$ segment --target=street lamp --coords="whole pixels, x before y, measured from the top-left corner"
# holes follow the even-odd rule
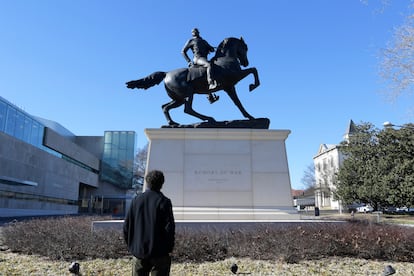
[[[384,127],[387,128],[397,127],[402,128],[414,129],[414,126],[410,125],[403,125],[405,126],[400,125],[396,125],[388,121],[385,121],[383,124]]]
[[[395,126],[395,125],[388,121],[385,121],[383,124],[384,127],[387,128]]]

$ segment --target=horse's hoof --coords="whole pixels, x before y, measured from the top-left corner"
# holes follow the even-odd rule
[[[168,122],[169,126],[178,126],[179,124],[173,121],[169,121],[171,122]]]
[[[253,84],[250,84],[249,87],[249,92],[253,91],[257,86]]]

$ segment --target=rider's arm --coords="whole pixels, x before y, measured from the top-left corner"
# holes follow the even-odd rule
[[[191,40],[189,40],[185,45],[182,50],[182,54],[185,59],[188,63],[191,63],[191,60],[187,54],[187,52],[191,47]]]
[[[209,52],[214,52],[215,50],[216,49],[212,46],[206,41],[205,41],[209,49]]]

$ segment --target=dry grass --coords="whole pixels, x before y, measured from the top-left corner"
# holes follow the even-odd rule
[[[235,275],[230,272],[230,266],[234,263],[238,264],[240,273],[244,273],[248,275],[258,275],[262,276],[267,275],[317,275],[321,276],[336,275],[381,275],[384,270],[385,266],[390,265],[397,271],[396,275],[414,275],[414,263],[394,262],[390,262],[349,258],[332,257],[319,260],[303,261],[293,264],[289,264],[283,261],[278,260],[272,261],[266,261],[231,258],[215,262],[193,263],[173,263],[171,271],[171,275],[218,275]],[[0,275],[5,275],[9,276],[16,275],[73,275],[68,271],[70,262],[62,261],[51,261],[46,258],[37,256],[21,255],[9,252],[0,252]],[[122,258],[120,259],[100,259],[80,261],[81,275],[97,276],[112,275],[114,276],[131,275],[131,268],[132,264],[130,258]]]
[[[360,223],[343,224],[328,224],[321,228],[313,224],[292,227],[266,228],[259,227],[253,232],[241,229],[234,229],[230,232],[212,231],[212,229],[200,232],[180,229],[177,234],[177,242],[174,254],[171,275],[235,275],[230,272],[230,266],[234,263],[238,264],[240,274],[255,275],[382,275],[385,267],[390,265],[397,271],[396,275],[414,275],[414,249],[413,240],[414,228]],[[5,232],[7,227],[0,227],[3,232],[3,240],[7,231],[8,243],[18,244],[17,250],[5,249],[9,246],[3,246],[0,238],[0,275],[70,275],[69,266],[74,260],[80,263],[81,275],[131,275],[132,261],[119,239],[114,237],[90,236],[90,228],[86,229],[84,218],[74,221],[72,217],[61,220],[43,221],[42,220],[15,224]],[[373,216],[359,214],[353,218],[358,221],[368,221]],[[107,243],[113,242],[100,258],[96,253],[102,251],[102,242]],[[70,243],[76,254],[72,255],[62,249]],[[81,247],[75,243],[76,239],[88,245]],[[336,217],[342,220],[348,216]],[[36,252],[34,246],[42,250]],[[23,248],[32,248],[23,252]],[[87,226],[91,225],[86,218]],[[86,248],[92,246],[92,251]]]
[[[257,260],[283,260],[289,263],[296,263],[303,260],[313,260],[332,256],[410,262],[414,262],[414,228],[396,226],[353,221],[355,223],[314,223],[310,222],[296,223],[257,224],[249,226],[232,226],[228,228],[219,228],[207,226],[193,227],[177,227],[175,248],[172,256],[176,263],[201,262],[211,262],[220,261],[233,257]],[[120,232],[115,230],[108,230],[91,232],[90,228],[93,217],[65,217],[61,218],[39,219],[13,223],[2,227],[4,243],[12,252],[21,254],[45,256],[52,260],[63,260],[118,259],[130,256]]]
[[[379,219],[381,223],[392,224],[399,224],[414,225],[414,215],[404,214],[380,214]],[[348,213],[341,213],[343,214],[336,213],[327,213],[325,214],[321,213],[320,219],[331,220],[352,220],[352,216]],[[360,221],[366,221],[377,222],[378,218],[377,213],[355,213],[353,219]]]

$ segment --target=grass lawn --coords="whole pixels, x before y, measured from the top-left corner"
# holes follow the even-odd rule
[[[381,223],[397,224],[414,225],[414,215],[402,214],[380,214],[379,217]],[[319,219],[328,220],[351,220],[352,218],[351,213],[341,213],[343,214],[335,213],[324,213],[322,211]],[[375,213],[355,213],[353,219],[358,220],[363,220],[368,221],[377,222],[379,216]]]
[[[292,263],[277,256],[274,260],[263,260],[255,259],[230,257],[220,261],[199,263],[193,262],[173,262],[171,271],[171,275],[234,275],[230,270],[231,265],[235,263],[239,267],[238,271],[239,275],[308,275],[382,275],[386,267],[391,265],[396,271],[396,275],[414,275],[414,262],[383,261],[377,260],[335,256],[334,250],[333,255],[314,260],[297,260]],[[80,271],[82,276],[91,275],[131,275],[132,261],[130,257],[124,257],[116,259],[91,259],[66,261],[60,260],[56,261],[42,256],[13,253],[8,250],[1,251],[0,245],[0,275],[75,275],[68,272],[71,262],[76,261],[80,262]],[[315,218],[323,220],[361,220],[375,223],[378,219],[377,214],[365,214],[357,213],[352,217],[350,213],[336,214],[322,212],[320,216]],[[404,215],[387,215],[381,214],[379,218],[381,223],[414,225],[414,216]],[[259,258],[263,255],[258,253]]]
[[[231,264],[235,263],[239,266],[238,273],[246,275],[258,275],[262,276],[267,275],[295,275],[299,276],[306,275],[317,275],[321,276],[336,275],[382,275],[386,266],[390,265],[397,271],[396,275],[414,275],[414,263],[392,262],[347,258],[332,257],[319,260],[306,261],[302,261],[292,264],[277,260],[271,261],[266,261],[232,258],[216,262],[194,263],[173,263],[171,271],[171,276],[178,275],[234,275],[230,270]],[[43,257],[23,255],[7,252],[0,252],[0,275],[69,275],[73,275],[69,271],[70,262],[60,261],[50,261]],[[112,259],[102,260],[102,259],[79,261],[80,265],[80,271],[83,276],[89,275],[102,276],[112,275],[114,276],[131,275],[131,258],[122,258],[120,259]]]

